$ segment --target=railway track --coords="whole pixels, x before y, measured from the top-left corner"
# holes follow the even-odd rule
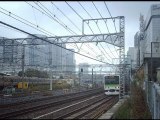
[[[119,97],[112,97],[112,98],[102,102],[102,103],[98,105],[93,109],[92,108],[87,111],[88,112],[84,114],[84,116],[81,115],[79,118],[84,119],[97,119],[104,113],[110,109],[113,105],[117,103],[119,99],[117,98]]]
[[[97,118],[104,112],[110,108],[118,101],[118,97],[113,97],[113,96],[108,97],[103,94],[104,95],[100,95],[94,96],[90,98],[79,102],[75,104],[72,104],[70,105],[59,109],[40,116],[33,118],[36,119],[82,119],[90,119]],[[104,106],[105,104],[105,108]]]
[[[49,96],[42,98],[30,100],[27,100],[18,102],[6,104],[2,104],[1,103],[0,108],[5,108],[9,107],[9,108],[13,106],[17,106],[17,105],[30,103],[42,101],[52,99],[62,98],[71,96],[71,97],[76,95],[85,94],[92,92],[92,91],[95,92],[101,90],[99,91],[103,91],[103,89],[101,88],[95,88],[97,89],[93,89],[85,91],[78,92],[66,94],[54,96],[51,96],[47,97]]]
[[[93,96],[94,95],[96,95],[101,93],[104,91],[101,89],[93,89],[95,90],[91,90],[84,92],[75,93],[66,95],[56,96],[51,97],[47,98],[40,99],[24,102],[14,104],[6,105],[6,106],[4,105],[0,111],[0,119],[11,118],[15,118],[15,117],[19,118],[19,116],[25,116],[27,114],[32,113],[36,111],[39,111],[50,108],[50,107],[54,107],[59,105],[64,104],[69,102],[78,100]]]

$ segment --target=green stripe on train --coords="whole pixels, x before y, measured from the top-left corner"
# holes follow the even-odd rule
[[[118,84],[109,84],[105,85],[105,87],[118,87],[120,85]]]

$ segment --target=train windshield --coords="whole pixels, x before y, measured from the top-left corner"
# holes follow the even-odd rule
[[[105,76],[105,84],[119,84],[119,76]]]

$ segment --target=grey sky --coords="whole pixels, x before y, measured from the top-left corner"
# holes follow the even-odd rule
[[[134,37],[135,33],[139,30],[139,19],[140,13],[144,15],[145,18],[151,5],[154,4],[160,3],[160,2],[147,2],[149,1],[139,2],[135,1],[129,2],[113,2],[109,1],[111,2],[106,2],[111,13],[113,17],[120,16],[125,16],[125,52],[127,52],[128,48],[134,46]],[[21,17],[26,19],[31,22],[43,28],[57,36],[69,35],[73,35],[63,28],[63,27],[53,20],[52,20],[29,5],[25,2],[0,2],[0,7],[5,9]],[[55,1],[54,4],[67,15],[67,17],[71,19],[78,27],[81,31],[82,29],[82,22],[81,18],[77,16],[65,2]],[[83,34],[72,24],[49,2],[40,2],[44,5],[57,17],[77,34]],[[7,23],[27,31],[32,33],[39,34],[43,34],[36,30],[21,23],[5,15],[0,12],[0,20]],[[27,36],[21,33],[17,32],[16,32],[7,28],[2,27],[2,25],[0,25],[0,36],[11,38],[23,37]],[[82,1],[83,2],[80,2],[88,12],[93,18],[100,18],[100,16],[90,1],[86,2]],[[68,2],[78,13],[80,15],[85,19],[90,19],[90,18],[87,14],[78,3],[79,2]],[[103,17],[110,17],[108,12],[103,2],[96,1],[94,2],[99,10]],[[102,32],[106,32],[104,27],[104,23],[100,22],[99,25]],[[112,23],[110,22],[109,28],[110,32],[114,32],[114,27]],[[94,33],[99,33],[98,28],[94,27],[93,28]],[[87,29],[86,27],[86,33],[88,34],[92,34],[88,27]],[[113,46],[108,46],[111,48],[111,52],[115,48]],[[33,2],[28,2],[30,3],[38,8]],[[88,48],[83,45],[83,49],[87,49]],[[113,51],[115,56],[116,56],[116,52]],[[98,53],[97,49],[94,50]],[[1,8],[0,11],[4,11]],[[95,26],[95,24],[92,24],[92,26]],[[96,45],[90,45],[93,47]]]

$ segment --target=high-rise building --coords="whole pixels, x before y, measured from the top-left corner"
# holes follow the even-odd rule
[[[134,47],[138,47],[139,45],[139,40],[140,42],[139,36],[139,32],[136,32],[135,36],[134,37]]]
[[[144,34],[145,41],[145,51],[144,49],[145,54],[150,53],[151,53],[151,42],[160,42],[160,33],[159,35],[160,27],[160,4],[155,4],[151,6],[148,13],[147,17],[145,21],[145,36]],[[153,53],[160,52],[160,49],[153,49]]]
[[[137,61],[136,66],[138,67],[142,65],[144,56],[144,30],[145,26],[144,21],[144,17],[141,13],[140,16],[139,22],[140,21],[139,31],[135,34],[134,39],[134,46],[137,50],[137,54],[136,52],[137,56],[136,61]]]
[[[134,48],[138,49],[137,50],[135,54],[136,54],[136,59],[135,57],[136,61],[136,66],[139,66],[140,64],[139,60],[140,62],[140,43],[139,34],[140,36],[139,32],[137,32],[134,37]]]
[[[127,54],[128,58],[127,61],[127,63],[131,65],[133,69],[136,68],[137,64],[136,66],[137,62],[137,48],[133,47],[129,47]]]
[[[141,51],[142,55],[143,55],[141,59],[142,59],[144,64],[143,65],[145,69],[144,68],[145,79],[148,80],[156,81],[156,70],[159,66],[160,68],[160,60],[159,62],[160,54],[160,36],[159,32],[160,30],[160,4],[152,4],[148,12],[148,14],[145,20],[144,38],[144,40],[140,45],[142,49]]]
[[[3,71],[7,71],[8,73],[12,73],[12,71],[14,68],[16,73],[17,71],[21,65],[22,51],[22,46],[20,46],[20,42],[16,41],[17,40],[12,40],[7,38],[1,37],[0,40],[0,56],[1,72]]]
[[[66,45],[64,44],[58,44],[59,46],[52,44],[49,43],[35,37],[29,35],[24,42],[25,43],[29,45],[23,45],[19,42],[15,40],[9,39],[2,37],[0,37],[0,65],[1,65],[0,69],[5,71],[9,71],[12,72],[13,70],[11,66],[14,66],[17,73],[22,70],[22,55],[24,52],[24,61],[25,69],[30,68],[34,68],[44,70],[51,70],[59,75],[62,74],[69,73],[67,72],[74,73],[75,71],[75,62],[74,49],[71,49],[73,52],[66,50]],[[47,36],[43,35],[36,34],[37,37],[42,38],[46,40],[48,40]]]
[[[66,66],[66,71],[71,73],[75,72],[75,60],[74,49],[70,49],[71,51],[66,50],[66,65],[67,67]],[[74,52],[71,52],[72,51]]]
[[[60,75],[61,74],[65,74],[66,71],[73,72],[75,71],[75,60],[74,56],[74,52],[69,51],[65,49],[66,47],[66,45],[64,44],[58,44],[59,46],[45,42],[42,40],[35,38],[31,36],[27,37],[30,38],[34,38],[26,41],[30,44],[34,44],[29,46],[25,48],[25,61],[26,65],[33,66],[49,67],[50,68],[56,73]],[[52,41],[52,39],[47,39],[46,36],[40,35],[35,35],[42,38],[48,40]],[[68,67],[68,68],[65,66],[74,66],[74,67]],[[39,45],[33,45],[35,44],[41,44]],[[73,48],[72,51],[74,51]]]
[[[25,47],[25,65],[34,66],[43,66],[47,65],[45,66],[49,65],[49,61],[48,63],[49,57],[49,44],[48,44],[45,42],[41,40],[29,35],[29,36],[27,37],[32,39],[28,39],[27,42],[28,44],[32,44],[30,45]],[[37,35],[35,36],[43,38],[45,39],[46,36],[42,35]],[[33,45],[35,44],[41,44],[39,45]]]

